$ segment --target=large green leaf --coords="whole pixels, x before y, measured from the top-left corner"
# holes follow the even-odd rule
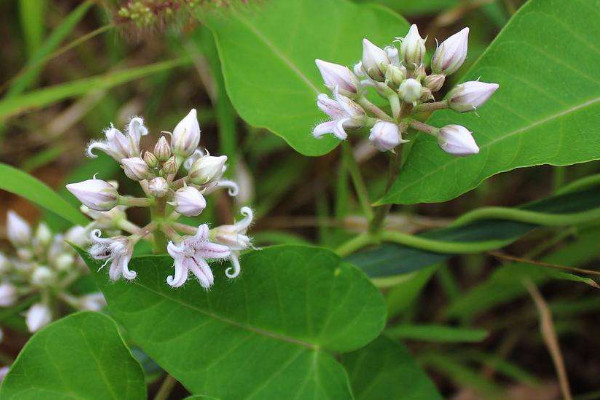
[[[76,399],[95,400],[140,400],[146,398],[146,388],[142,370],[125,345],[118,331],[117,325],[109,318],[99,313],[81,312],[67,317],[53,323],[34,335],[23,349],[2,384],[0,395],[3,400],[72,400]]]
[[[464,80],[474,80],[480,77],[483,81],[500,83],[500,88],[477,113],[458,114],[450,111],[437,112],[430,120],[432,125],[441,126],[452,123],[463,125],[472,130],[481,150],[478,155],[461,158],[448,155],[439,149],[434,138],[423,135],[416,139],[402,172],[383,202],[406,204],[449,200],[475,187],[492,175],[517,168],[541,164],[568,165],[600,158],[600,80],[597,71],[600,60],[600,46],[595,38],[600,37],[600,0],[532,0],[515,15],[482,57],[466,75]]]
[[[0,163],[0,189],[16,194],[44,208],[74,224],[86,225],[88,221],[86,217],[75,208],[46,185],[30,175],[13,167]]]
[[[416,364],[408,350],[400,343],[385,336],[381,336],[366,347],[355,352],[343,355],[342,362],[347,368],[356,400],[379,400],[383,399],[396,400],[442,400],[434,385],[420,367]]]
[[[87,261],[108,301],[110,311],[126,328],[131,338],[159,364],[180,381],[191,393],[212,396],[225,400],[285,398],[308,399],[350,399],[351,395],[345,371],[326,350],[340,352],[355,350],[373,340],[383,328],[386,318],[385,305],[380,294],[363,273],[328,250],[304,246],[277,246],[247,254],[242,258],[243,272],[235,281],[224,278],[224,266],[215,266],[215,286],[207,292],[194,281],[175,291],[165,283],[166,278],[172,271],[173,260],[166,256],[148,256],[134,259],[129,267],[138,272],[138,278],[132,282],[109,282],[105,269],[98,271],[99,263]]]
[[[346,65],[353,65],[361,56],[361,42],[364,36],[379,45],[383,45],[406,32],[408,25],[402,18],[381,6],[353,4],[345,0],[269,0],[259,2],[255,5],[233,10],[229,9],[221,15],[210,15],[207,22],[215,34],[227,90],[232,102],[242,118],[254,126],[265,127],[283,138],[295,149],[305,155],[321,155],[331,150],[339,141],[330,136],[317,141],[311,134],[312,127],[325,118],[316,106],[316,95],[326,90],[314,62],[317,58]]]

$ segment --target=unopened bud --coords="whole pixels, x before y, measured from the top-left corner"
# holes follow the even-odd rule
[[[470,81],[457,85],[448,95],[448,104],[451,109],[460,112],[466,112],[475,110],[478,107],[484,104],[499,87],[499,85],[494,83],[487,83],[476,81]]]
[[[445,81],[445,75],[439,74],[430,74],[432,75],[428,75],[425,79],[425,86],[433,92],[435,92],[439,91],[442,87]]]
[[[365,72],[373,79],[377,81],[384,81],[385,73],[390,62],[386,52],[382,49],[378,47],[365,38],[363,41],[363,46],[362,65]]]
[[[18,257],[21,261],[29,261],[33,260],[34,256],[34,254],[31,249],[22,247],[23,248],[18,248],[16,252]]]
[[[175,128],[172,134],[171,145],[173,153],[179,156],[187,157],[194,153],[199,143],[201,135],[199,123],[198,123],[196,110],[192,109],[185,118],[180,121]]]
[[[387,69],[386,74],[386,83],[391,83],[397,87],[403,82],[406,76],[406,71],[404,67],[398,67],[394,65],[390,65]]]
[[[54,267],[59,271],[68,271],[72,266],[75,260],[74,256],[70,254],[63,253],[58,256],[53,262]]]
[[[409,69],[413,69],[421,65],[423,62],[426,51],[425,44],[425,40],[420,35],[417,27],[414,23],[410,28],[408,33],[401,42],[401,51],[405,64]]]
[[[12,267],[12,264],[8,258],[4,253],[0,252],[0,275],[3,275],[10,271]]]
[[[360,89],[360,82],[356,75],[348,68],[344,66],[317,59],[315,62],[321,74],[325,84],[331,91],[337,88],[340,93],[349,96],[353,97],[357,95]]]
[[[16,248],[29,245],[31,241],[32,236],[31,229],[28,223],[15,212],[11,210],[7,214],[7,233],[9,241],[13,244]]]
[[[202,213],[206,206],[206,201],[201,192],[197,189],[191,186],[187,186],[176,191],[174,195],[174,200],[172,204],[177,212],[185,216],[196,216]]]
[[[122,167],[127,177],[133,180],[137,181],[141,181],[150,178],[152,174],[148,166],[144,160],[138,157],[134,157],[132,158],[126,158],[121,160]]]
[[[74,226],[68,230],[65,234],[65,240],[70,243],[72,243],[80,247],[81,247],[88,242],[89,238],[84,227],[80,226]]]
[[[162,197],[166,195],[169,191],[169,187],[167,181],[161,177],[157,177],[149,181],[148,185],[148,189],[153,196],[158,197]]]
[[[18,298],[18,294],[16,288],[11,284],[7,282],[0,283],[0,307],[9,307],[13,306],[16,302]]]
[[[434,100],[434,97],[431,90],[428,88],[424,87],[422,90],[421,98],[419,99],[423,102],[426,102],[430,100]]]
[[[203,185],[219,179],[222,175],[225,169],[225,164],[227,160],[227,156],[222,156],[216,157],[207,155],[196,160],[190,169],[189,176],[192,183],[199,185]]]
[[[154,168],[157,167],[158,163],[158,159],[152,152],[146,151],[144,154],[143,159],[150,168]]]
[[[98,179],[91,179],[84,181],[66,185],[66,188],[84,204],[91,209],[98,211],[108,211],[115,207],[118,203],[119,195],[115,186],[105,181]]]
[[[48,306],[43,303],[34,303],[29,309],[26,313],[26,323],[30,332],[35,332],[39,330],[48,324],[52,321],[52,315],[51,311]]]
[[[468,131],[465,127],[458,125],[447,125],[440,129],[438,136],[438,145],[446,152],[454,155],[461,156],[476,154],[479,152],[479,148],[476,143],[470,131]]]
[[[173,156],[167,160],[163,165],[162,170],[167,174],[176,174],[179,169],[179,168],[176,157],[174,156]]]
[[[171,147],[168,142],[166,138],[162,135],[161,137],[156,144],[154,150],[154,154],[159,161],[164,161],[168,160],[171,156]]]
[[[434,74],[441,74],[448,75],[457,71],[462,65],[466,59],[468,48],[468,40],[469,28],[464,28],[464,29],[448,38],[438,47],[433,56],[431,66]]]
[[[38,266],[33,272],[31,279],[32,284],[38,287],[43,287],[48,286],[54,282],[55,277],[53,272],[48,267],[42,266]]]
[[[378,121],[371,129],[369,139],[372,145],[376,147],[380,151],[388,151],[393,149],[403,142],[398,126],[394,123],[383,121]]]
[[[422,94],[422,87],[419,81],[415,79],[410,78],[403,81],[399,88],[398,92],[401,98],[405,102],[410,103],[414,103],[420,99]]]
[[[382,50],[384,50],[391,64],[397,67],[401,66],[399,58],[399,53],[398,49],[394,46],[387,46]]]
[[[36,230],[35,237],[35,239],[36,243],[42,246],[47,246],[51,243],[53,235],[48,226],[48,225],[42,222],[38,226]]]
[[[96,311],[100,311],[105,308],[107,304],[105,299],[102,293],[92,293],[83,296],[79,298],[79,308],[83,310]]]

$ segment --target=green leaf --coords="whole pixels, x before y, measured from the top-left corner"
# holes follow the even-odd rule
[[[460,114],[449,111],[436,112],[429,122],[439,127],[449,124],[463,125],[472,130],[481,150],[478,155],[466,157],[453,157],[440,150],[434,138],[422,134],[417,138],[399,177],[382,202],[405,204],[446,201],[478,186],[482,181],[495,174],[517,168],[543,164],[566,165],[600,159],[600,80],[595,72],[600,61],[600,47],[594,38],[600,37],[600,0],[553,1],[543,0],[532,0],[520,9],[485,53],[466,75],[463,80],[481,79],[486,82],[497,82],[501,87],[477,113]]]
[[[271,0],[209,16],[207,23],[214,33],[220,57],[227,90],[234,106],[242,118],[252,125],[266,128],[285,139],[293,148],[305,155],[321,155],[330,151],[339,141],[329,136],[318,141],[311,134],[312,127],[326,118],[316,107],[316,95],[326,90],[314,61],[318,58],[345,65],[353,65],[361,57],[361,41],[365,36],[378,45],[389,43],[408,29],[406,21],[387,9],[373,5],[357,5],[344,0]]]
[[[447,342],[451,343],[464,342],[479,342],[483,340],[487,337],[488,332],[480,329],[474,329],[437,325],[407,325],[396,325],[386,330],[386,334],[390,337],[407,340],[415,340],[431,342]]]
[[[22,27],[26,50],[30,56],[38,50],[41,44],[44,32],[46,12],[48,4],[46,0],[19,0],[19,14]]]
[[[109,282],[106,270],[98,271],[100,264],[83,254],[107,299],[110,311],[126,328],[131,339],[162,367],[175,377],[192,393],[217,397],[225,400],[283,398],[310,399],[350,399],[351,395],[345,372],[328,351],[343,352],[357,349],[374,339],[384,327],[386,317],[385,306],[381,295],[364,274],[350,264],[341,262],[340,258],[329,250],[304,246],[276,246],[247,254],[242,259],[243,273],[237,278],[229,281],[224,275],[224,266],[214,266],[215,286],[208,292],[192,279],[185,287],[175,290],[166,284],[166,277],[172,273],[173,260],[167,256],[147,256],[133,259],[129,267],[139,273],[134,282]]]
[[[88,221],[86,217],[46,185],[30,175],[8,165],[0,163],[0,176],[3,176],[0,180],[0,189],[16,194],[50,211],[75,225],[86,225]]]
[[[348,372],[356,400],[372,400],[391,399],[414,400],[442,400],[434,385],[420,367],[416,364],[408,350],[400,343],[385,336],[381,336],[366,347],[355,352],[343,355],[342,361]]]
[[[143,373],[139,364],[131,355],[118,332],[117,325],[109,318],[99,313],[83,312],[66,317],[51,324],[34,335],[22,350],[3,382],[0,393],[3,400],[71,400],[75,399],[96,400],[138,400],[146,398],[146,389]]]

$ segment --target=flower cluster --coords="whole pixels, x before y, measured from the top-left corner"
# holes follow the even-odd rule
[[[78,310],[100,310],[106,304],[101,293],[74,295],[71,291],[72,285],[88,271],[85,265],[75,251],[67,242],[83,245],[87,243],[87,235],[84,228],[79,226],[73,227],[64,234],[53,234],[46,224],[40,223],[34,231],[28,223],[13,211],[9,211],[7,217],[7,232],[8,238],[14,248],[14,254],[0,254],[0,307],[12,307],[21,299],[39,296],[39,301],[30,306],[25,314],[28,328],[33,333],[46,325],[58,316],[58,301]]]
[[[318,94],[317,106],[331,119],[317,125],[312,132],[316,138],[331,133],[341,140],[347,139],[347,129],[370,128],[369,140],[379,151],[393,151],[397,146],[406,141],[403,137],[409,127],[435,136],[441,148],[448,153],[460,156],[479,153],[479,149],[469,130],[459,125],[448,125],[440,129],[420,122],[417,118],[420,114],[448,108],[458,112],[473,111],[486,102],[498,88],[497,84],[472,81],[457,85],[441,101],[435,101],[434,94],[442,88],[447,76],[457,71],[466,59],[469,29],[465,28],[447,39],[438,46],[432,58],[429,73],[425,64],[425,40],[420,35],[416,25],[412,25],[407,35],[397,39],[401,48],[391,45],[382,49],[364,38],[362,59],[351,71],[348,67],[317,59],[316,63],[327,88],[332,91],[332,98],[325,94]],[[368,87],[389,102],[391,115],[367,99]]]
[[[191,110],[175,127],[168,141],[167,136],[161,136],[155,144],[152,151],[142,151],[140,147],[141,138],[149,133],[143,120],[137,116],[131,119],[124,134],[113,126],[105,130],[105,140],[90,143],[87,150],[88,156],[95,157],[94,150],[101,150],[120,163],[127,177],[139,183],[146,197],[133,197],[120,194],[116,183],[93,178],[82,182],[67,185],[67,189],[83,203],[82,210],[94,220],[89,227],[92,245],[88,252],[93,258],[110,264],[109,275],[112,280],[117,280],[121,277],[131,280],[136,278],[137,272],[130,269],[129,265],[136,243],[143,239],[149,240],[159,246],[167,239],[171,241],[159,250],[169,252],[174,260],[174,274],[166,279],[171,287],[181,287],[187,280],[190,271],[194,274],[202,287],[209,289],[213,283],[213,275],[207,261],[230,259],[232,266],[225,271],[228,278],[235,278],[240,272],[239,256],[241,251],[251,247],[251,239],[245,234],[253,219],[253,212],[245,206],[241,210],[244,218],[236,224],[220,226],[210,229],[206,223],[195,227],[179,222],[181,216],[193,217],[201,215],[207,204],[205,197],[221,189],[226,189],[231,196],[237,195],[238,187],[234,182],[223,178],[226,167],[227,156],[213,156],[199,148],[201,133],[195,110]],[[127,220],[125,210],[129,207],[150,207],[152,214],[152,221],[142,228]]]

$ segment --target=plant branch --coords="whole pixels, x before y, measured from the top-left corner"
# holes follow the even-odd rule
[[[163,381],[159,389],[154,398],[154,400],[167,400],[171,392],[177,384],[177,380],[169,374],[168,374]]]
[[[357,102],[364,108],[372,113],[379,118],[386,121],[393,121],[392,117],[391,117],[386,113],[374,104],[369,101],[366,97],[363,96],[359,98],[358,97]]]
[[[373,212],[365,183],[360,172],[359,168],[350,146],[347,142],[343,142],[342,145],[343,157],[343,161],[346,166],[347,167],[356,192],[357,198],[365,216],[370,220],[373,218]]]

